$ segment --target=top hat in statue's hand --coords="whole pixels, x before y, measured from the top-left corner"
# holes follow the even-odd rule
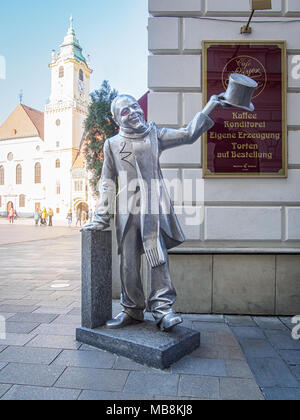
[[[250,78],[244,75],[236,73],[230,75],[228,87],[226,92],[218,96],[219,101],[225,105],[227,105],[240,108],[251,112],[255,110],[253,103],[251,102],[254,93],[258,86],[257,82]]]

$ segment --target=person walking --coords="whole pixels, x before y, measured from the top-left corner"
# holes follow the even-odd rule
[[[40,218],[40,212],[37,210],[35,210],[34,215],[35,226],[39,226],[38,225]]]
[[[71,227],[72,223],[72,210],[70,209],[67,214],[67,216],[68,226]]]
[[[13,224],[14,222],[14,210],[12,206],[8,213],[8,220],[10,224]]]
[[[47,224],[46,219],[47,221],[47,212],[45,207],[44,207],[41,212],[41,225],[46,226]]]
[[[81,228],[82,218],[82,213],[81,209],[78,208],[76,214],[76,227],[79,221],[79,223]]]
[[[52,221],[54,213],[53,212],[52,208],[49,208],[48,211],[48,226],[52,226],[51,227],[53,226],[53,222]]]

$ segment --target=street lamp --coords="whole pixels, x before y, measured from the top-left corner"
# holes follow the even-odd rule
[[[250,24],[255,12],[255,10],[265,10],[272,9],[272,1],[270,0],[250,0],[250,5],[252,10],[248,23],[241,28],[241,34],[250,34],[252,33],[252,29],[250,26]]]

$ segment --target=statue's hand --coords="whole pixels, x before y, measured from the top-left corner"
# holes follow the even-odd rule
[[[216,96],[216,100],[219,104],[219,106],[225,109],[227,108],[231,108],[232,106],[227,103],[224,102],[224,98],[223,94],[219,94],[221,95],[214,95],[215,98]]]
[[[87,231],[100,231],[105,230],[108,226],[106,224],[99,222],[93,222],[86,225],[81,229],[80,228],[80,232]]]

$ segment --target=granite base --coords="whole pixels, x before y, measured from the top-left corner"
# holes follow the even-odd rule
[[[184,356],[189,354],[200,346],[200,333],[180,326],[175,327],[169,332],[161,332],[154,322],[147,321],[140,324],[128,326],[121,329],[107,329],[103,327],[91,329],[81,327],[76,330],[76,339],[80,342],[96,347],[133,360],[141,364],[160,369],[165,369],[169,367]]]

